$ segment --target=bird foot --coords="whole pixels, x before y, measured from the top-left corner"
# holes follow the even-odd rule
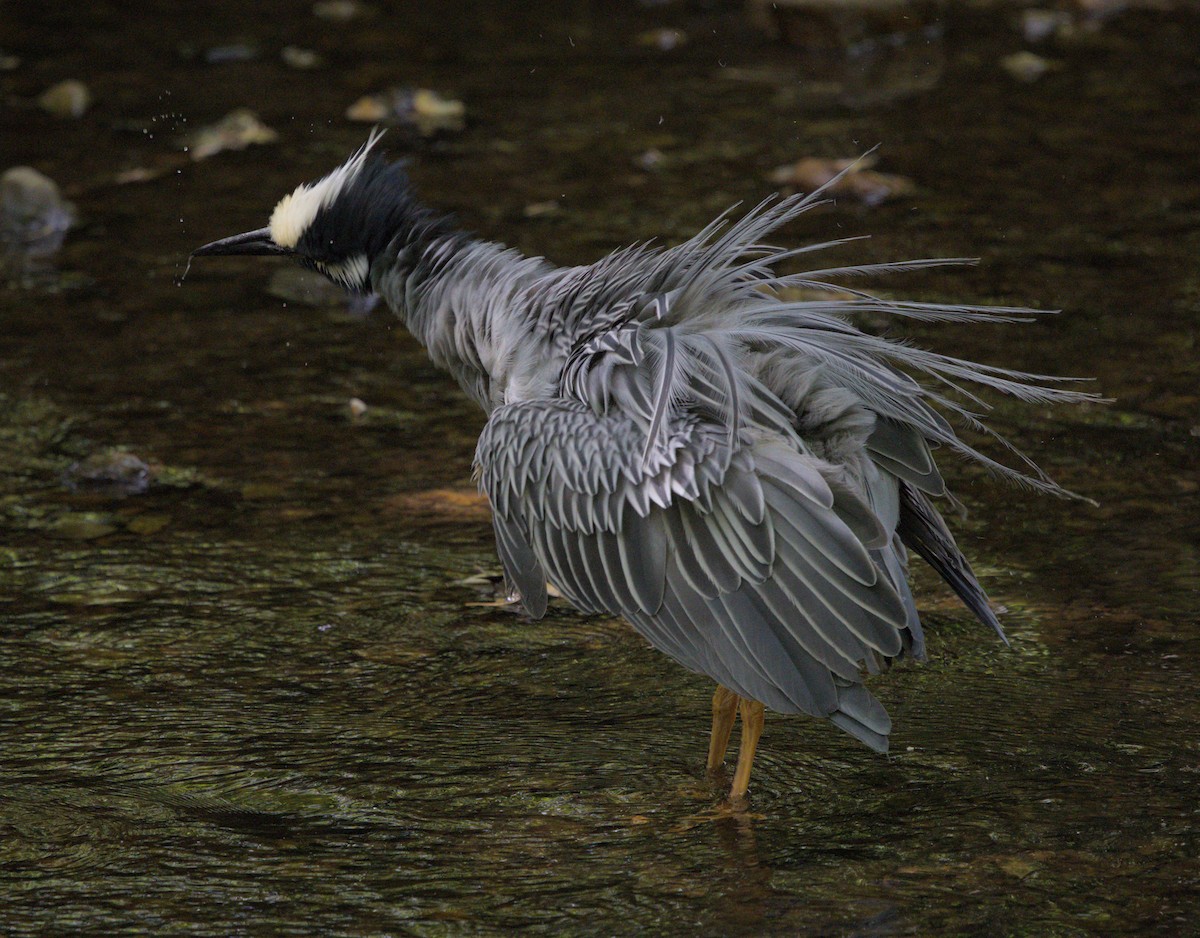
[[[734,822],[740,825],[765,817],[761,814],[750,812],[747,798],[736,799],[727,799],[717,803],[707,809],[686,817],[670,829],[672,833],[685,833],[703,825],[713,823]]]

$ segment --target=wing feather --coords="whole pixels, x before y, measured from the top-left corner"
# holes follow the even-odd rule
[[[601,553],[605,546],[605,542],[597,536],[596,530],[576,532],[576,549],[586,581],[587,590],[598,602],[599,609],[605,611],[620,607],[620,603],[607,574],[607,568]]]
[[[617,541],[622,573],[636,600],[638,610],[650,614],[656,613],[662,603],[665,581],[666,534],[657,512],[644,517],[631,509],[626,509],[623,528]]]
[[[687,589],[696,593],[706,599],[714,599],[720,592],[719,588],[700,562],[698,551],[694,547],[693,540],[683,522],[683,506],[675,510],[664,513],[673,559],[685,581]]]
[[[493,524],[498,550],[510,587],[517,591],[526,610],[533,618],[540,618],[544,614],[547,606],[546,575],[528,540],[515,521],[493,512]]]
[[[929,495],[938,496],[946,494],[946,485],[934,462],[928,442],[918,431],[911,427],[905,427],[892,420],[879,417],[867,442],[867,448],[876,463],[896,476]]]
[[[705,512],[695,504],[684,502],[675,507],[684,530],[685,541],[699,564],[702,572],[713,584],[718,594],[735,590],[740,582],[740,576],[728,556],[728,551],[719,529],[706,523],[705,518],[709,513]]]
[[[659,431],[663,441],[648,465],[644,459],[645,431],[634,418],[614,411],[599,413],[578,400],[558,399],[498,407],[482,435],[477,456],[483,490],[506,493],[495,500],[498,547],[507,572],[524,596],[538,597],[529,579],[539,569],[579,608],[623,615],[658,649],[742,694],[780,711],[835,715],[853,734],[878,747],[881,722],[869,707],[843,713],[841,701],[878,658],[899,654],[908,611],[891,577],[883,574],[869,554],[881,525],[863,520],[871,511],[832,470],[776,433],[749,433],[730,454],[725,427],[671,419]],[[507,449],[534,458],[520,466],[501,456]],[[541,443],[521,450],[516,441],[534,435]],[[524,526],[531,532],[525,542],[515,539]]]
[[[763,242],[770,233],[821,201],[818,193],[762,202],[736,222],[727,213],[675,249],[632,246],[586,268],[540,271],[522,295],[549,349],[564,356],[560,373],[552,357],[537,378],[557,382],[556,397],[495,407],[476,451],[481,484],[494,506],[497,545],[507,576],[532,615],[545,613],[545,577],[581,608],[624,615],[653,645],[684,664],[776,709],[821,714],[877,750],[886,751],[891,720],[861,684],[862,673],[899,654],[923,655],[921,624],[907,582],[906,545],[927,559],[981,619],[1000,630],[984,593],[929,498],[948,494],[931,450],[940,444],[1036,489],[1070,496],[1018,452],[1018,469],[993,460],[957,437],[952,421],[1004,441],[982,424],[980,387],[1037,403],[1080,402],[1094,397],[1043,385],[1049,378],[963,361],[861,331],[849,314],[866,311],[930,321],[1008,321],[1025,317],[1029,310],[890,301],[856,289],[847,298],[794,302],[778,296],[786,287],[824,287],[831,278],[927,268],[952,261],[832,266],[791,274],[776,272],[777,263],[829,245],[781,250]]]

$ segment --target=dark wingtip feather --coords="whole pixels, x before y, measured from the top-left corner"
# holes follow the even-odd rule
[[[1006,646],[1011,645],[991,607],[987,596],[966,559],[961,553],[943,519],[926,495],[907,483],[900,482],[900,516],[897,532],[905,545],[916,552],[932,566],[981,622],[992,627]]]

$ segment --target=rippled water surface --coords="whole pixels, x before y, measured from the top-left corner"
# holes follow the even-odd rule
[[[1014,81],[997,62],[1025,46],[1010,9],[954,13],[910,44],[815,65],[754,33],[736,5],[540,4],[515,12],[491,4],[376,4],[347,24],[317,18],[304,3],[273,2],[237,11],[157,3],[135,18],[114,6],[9,4],[0,50],[21,62],[0,76],[0,168],[27,162],[57,181],[79,214],[53,271],[0,291],[0,925],[5,934],[471,934],[521,926],[550,934],[1188,934],[1200,915],[1200,544],[1200,368],[1195,342],[1200,311],[1200,81],[1194,12],[1131,12],[1041,51],[1057,64],[1036,84]],[[394,84],[429,87],[466,102],[467,128],[432,137],[392,133],[424,196],[488,235],[571,264],[649,236],[678,241],[732,202],[763,197],[771,169],[805,155],[851,157],[880,142],[880,169],[913,179],[913,195],[869,210],[844,201],[784,234],[789,241],[866,234],[837,261],[978,253],[980,266],[887,285],[920,297],[1063,308],[1063,316],[1024,326],[911,328],[914,341],[1020,368],[1095,376],[1113,405],[1055,411],[998,405],[994,424],[1097,507],[1026,495],[947,460],[947,474],[971,510],[958,529],[1014,640],[1004,649],[921,569],[917,574],[932,660],[874,681],[896,724],[892,755],[879,758],[823,722],[769,716],[745,815],[715,811],[728,780],[704,779],[710,685],[653,652],[626,626],[556,606],[538,623],[493,605],[498,568],[485,511],[466,496],[480,415],[385,314],[285,301],[267,292],[271,261],[198,262],[178,287],[190,248],[262,224],[278,195],[330,168],[366,136],[341,116],[356,96]],[[191,162],[178,135],[248,105],[280,133],[279,142]],[[80,120],[54,120],[28,102],[61,77],[86,80],[96,101]],[[119,451],[146,462],[150,481],[89,482]],[[288,43],[322,52],[324,68],[297,72],[278,62]],[[667,52],[636,38],[660,25],[682,29],[690,41]],[[208,64],[203,51],[239,42],[258,52],[250,61]],[[116,174],[141,168],[153,179],[117,185]]]

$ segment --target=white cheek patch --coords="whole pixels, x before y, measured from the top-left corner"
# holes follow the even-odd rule
[[[311,225],[319,210],[335,201],[338,195],[360,172],[370,150],[381,137],[383,132],[378,130],[372,132],[367,142],[342,165],[315,183],[300,185],[291,193],[283,197],[274,208],[269,223],[270,235],[278,246],[294,249],[307,228]]]
[[[347,287],[358,289],[365,287],[369,274],[369,263],[367,257],[361,253],[338,263],[315,262],[315,267],[327,277]]]

